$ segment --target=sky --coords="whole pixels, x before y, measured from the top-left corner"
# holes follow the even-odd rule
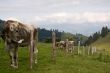
[[[108,26],[110,29],[110,0],[0,0],[0,19],[5,20],[16,20],[21,22],[35,25],[37,27],[49,29],[57,29],[61,31],[64,31],[69,32],[74,34],[76,33],[80,33],[88,36],[92,34],[97,31],[102,30],[100,29],[104,26]]]

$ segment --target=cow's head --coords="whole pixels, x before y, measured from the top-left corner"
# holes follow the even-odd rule
[[[6,20],[5,27],[5,33],[6,31],[5,36],[6,34],[7,38],[17,42],[17,41],[21,40],[19,38],[19,29],[18,28],[19,22],[10,20],[8,20],[7,22]]]
[[[16,31],[19,24],[19,22],[10,20],[8,20],[5,24],[7,27],[7,29],[8,27],[11,32],[15,32]]]

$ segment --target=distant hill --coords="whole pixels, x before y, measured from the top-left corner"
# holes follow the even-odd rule
[[[75,40],[75,35],[70,33],[64,32],[64,30],[61,34],[61,40],[65,41],[67,39],[71,40]]]
[[[44,42],[51,42],[52,36],[52,31],[55,31],[56,35],[56,38],[58,41],[62,39],[61,38],[62,32],[61,32],[57,30],[51,30],[53,29],[49,30],[48,30],[44,28],[41,29],[40,27],[38,30],[38,32],[39,36],[38,34],[39,41]]]
[[[100,49],[105,49],[110,50],[110,33],[109,33],[104,37],[102,38],[101,36],[98,40],[91,44],[93,46],[95,46]]]
[[[88,37],[82,34],[78,34],[78,32],[75,36],[76,38],[76,42],[77,44],[79,40],[80,42],[80,43],[82,46],[86,44],[85,43],[88,38]]]

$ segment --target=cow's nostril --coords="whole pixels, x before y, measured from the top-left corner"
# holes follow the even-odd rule
[[[15,31],[18,32],[18,30]]]

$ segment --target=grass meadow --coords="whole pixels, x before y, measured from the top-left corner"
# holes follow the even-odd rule
[[[56,52],[56,64],[54,64],[51,60],[51,56],[52,52],[51,54],[52,49],[51,48],[51,44],[49,43],[39,43],[38,46],[38,51],[39,49],[38,56],[38,64],[34,65],[32,70],[29,69],[29,52],[27,48],[26,47],[22,48],[19,48],[19,67],[18,69],[14,69],[10,67],[10,60],[8,55],[6,49],[4,49],[4,44],[2,43],[4,42],[0,43],[0,73],[110,73],[110,61],[105,61],[105,58],[102,57],[105,55],[101,54],[95,55],[90,56],[86,55],[78,55],[74,53],[69,53],[65,55],[65,51],[60,49],[57,49]],[[109,59],[108,57],[107,60]]]

